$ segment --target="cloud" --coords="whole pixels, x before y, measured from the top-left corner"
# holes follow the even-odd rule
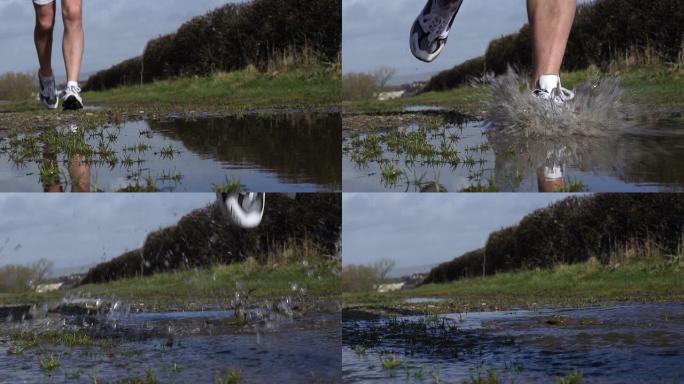
[[[493,231],[516,223],[523,217],[534,210],[548,205],[567,196],[563,194],[401,194],[382,193],[359,194],[350,193],[343,196],[343,264],[369,264],[383,257],[396,259],[398,268],[432,265],[443,262],[484,245],[489,234]]]
[[[398,76],[432,73],[452,67],[468,59],[484,54],[490,41],[503,35],[518,31],[527,21],[527,16],[525,2],[518,0],[465,0],[452,29],[447,47],[436,61],[430,64],[420,62],[411,55],[408,44],[410,27],[426,2],[415,0],[343,0],[343,72],[369,72],[383,65],[389,65],[398,69]],[[584,3],[589,0],[579,0]]]
[[[88,73],[109,67],[123,60],[133,57],[142,53],[147,41],[162,34],[173,32],[184,22],[195,16],[201,15],[226,3],[239,3],[245,1],[207,0],[157,0],[151,1],[129,0],[84,0],[83,5],[86,44],[82,73]],[[33,32],[35,16],[31,2],[27,0],[1,0],[0,5],[0,50],[2,57],[0,64],[0,73],[11,71],[27,72],[36,70],[38,66],[33,39]],[[53,56],[53,65],[57,73],[63,72],[63,61],[60,49],[63,31],[61,19],[56,22]]]
[[[86,266],[118,256],[125,251],[140,247],[149,232],[175,223],[184,215],[192,210],[203,207],[212,202],[214,194],[178,193],[174,194],[40,194],[0,193],[0,265],[13,264],[29,264],[43,258],[54,261],[56,269]]]

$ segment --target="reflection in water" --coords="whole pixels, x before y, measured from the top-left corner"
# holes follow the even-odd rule
[[[347,138],[344,142],[343,177],[345,191],[422,191],[426,183],[443,185],[450,191],[575,191],[610,192],[680,190],[684,187],[684,159],[681,155],[684,145],[684,114],[670,114],[665,116],[645,117],[626,122],[620,134],[605,135],[601,137],[565,136],[526,137],[503,132],[493,128],[489,122],[449,119],[448,123],[435,127],[428,127],[415,124],[402,125],[382,132]]]
[[[258,323],[244,325],[235,322],[233,311],[170,312],[164,313],[119,313],[113,308],[104,314],[85,313],[61,314],[54,313],[17,323],[8,323],[0,318],[0,382],[60,382],[65,378],[64,382],[149,382],[138,378],[149,378],[151,373],[160,383],[212,383],[230,371],[239,372],[244,383],[259,382],[297,383],[312,382],[340,382],[340,318],[338,313],[311,313],[302,317],[273,320],[267,315]],[[52,355],[57,358],[61,365],[51,373],[41,369],[40,360]],[[22,340],[11,336],[25,334]]]
[[[581,371],[586,382],[613,383],[638,382],[680,382],[684,377],[681,367],[681,357],[684,351],[684,303],[649,304],[570,310],[558,310],[456,313],[438,317],[406,317],[343,321],[343,372],[345,383],[373,383],[420,382],[417,378],[439,377],[443,382],[486,382],[492,370],[502,382],[558,382],[558,378],[577,370]],[[401,366],[393,370],[385,368],[379,361],[393,355],[399,359]],[[485,381],[472,381],[480,376]]]
[[[341,118],[339,114],[312,115],[299,114],[295,115],[253,116],[247,116],[232,120],[229,125],[220,120],[194,121],[177,121],[166,123],[153,122],[149,124],[152,131],[170,139],[181,141],[186,148],[193,152],[204,156],[208,156],[237,168],[256,166],[261,169],[276,170],[284,178],[294,183],[310,183],[327,186],[331,189],[340,189],[341,129]]]
[[[0,137],[0,191],[181,191],[211,191],[214,186],[223,184],[229,179],[238,179],[247,190],[283,192],[335,191],[340,189],[341,123],[340,114],[316,114],[292,113],[280,115],[253,115],[225,118],[213,118],[194,121],[147,122],[143,121],[85,129],[73,127],[41,130],[34,134],[16,134]]]
[[[69,179],[64,183],[71,186],[71,192],[91,192],[91,167],[89,159],[81,153],[76,152],[68,155],[66,159]],[[46,144],[43,149],[43,156],[41,170],[41,180],[44,192],[56,192],[60,193],[65,191],[60,176],[59,169],[59,165],[57,161],[57,153],[53,152],[51,146]],[[70,124],[69,131],[74,134],[78,132],[78,127]]]

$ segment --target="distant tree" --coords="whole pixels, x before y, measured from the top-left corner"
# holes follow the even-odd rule
[[[375,263],[373,268],[375,269],[377,275],[380,282],[384,282],[389,274],[394,268],[396,266],[396,262],[393,259],[383,258]]]
[[[0,292],[5,293],[19,293],[28,291],[32,289],[33,271],[30,267],[15,265],[8,265],[0,268]]]
[[[375,76],[362,73],[350,73],[344,75],[342,81],[342,100],[365,100],[372,99],[378,90],[377,82]]]
[[[54,266],[54,262],[48,260],[43,258],[33,264],[32,264],[31,268],[33,272],[33,281],[34,285],[40,284],[46,280],[52,270],[53,266]]]
[[[384,89],[389,81],[396,73],[396,69],[392,67],[383,66],[374,71],[373,75],[380,90]]]
[[[11,72],[0,75],[0,100],[11,101],[18,101],[30,99],[31,96],[35,90],[34,82],[34,78],[32,75],[20,73],[13,73]]]
[[[378,277],[375,268],[369,266],[357,265],[349,265],[343,269],[341,281],[342,289],[343,292],[368,292],[374,290],[378,282]]]
[[[7,265],[0,268],[0,292],[5,293],[18,293],[33,290],[39,284],[43,283],[47,278],[52,270],[54,263],[45,259],[42,259],[29,266],[15,265]]]

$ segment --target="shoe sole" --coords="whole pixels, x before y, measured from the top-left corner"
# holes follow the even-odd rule
[[[41,98],[41,102],[44,106],[46,108],[52,110],[57,109],[59,105],[59,99],[57,99],[54,105],[49,104],[46,100]]]
[[[63,110],[79,110],[83,109],[83,104],[77,100],[74,96],[70,96],[63,101]]]
[[[410,40],[411,49],[410,50],[413,56],[420,61],[427,63],[431,63],[435,61],[439,56],[439,54],[433,58],[428,60],[420,57],[414,51],[413,46],[414,46],[413,42],[414,34],[413,32],[415,28],[420,28],[422,31],[422,27],[420,25],[419,20],[425,13],[429,11],[430,4],[426,2],[426,4],[421,12],[414,22],[411,29]],[[451,29],[463,3],[461,0],[454,14],[449,23],[449,30]],[[445,39],[443,44],[447,45],[446,44],[447,39]],[[431,0],[430,3],[433,1]]]

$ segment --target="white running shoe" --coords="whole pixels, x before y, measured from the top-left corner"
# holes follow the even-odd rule
[[[83,103],[82,99],[80,95],[81,90],[77,83],[73,82],[69,82],[66,87],[64,91],[63,98],[63,110],[79,110],[83,108]]]
[[[218,203],[221,210],[230,223],[246,229],[256,228],[261,223],[265,208],[265,193],[226,193],[218,192],[217,197]]]
[[[533,91],[534,96],[541,100],[551,101],[556,105],[560,106],[565,105],[566,102],[571,101],[575,98],[575,93],[567,89],[562,87],[560,77],[556,75],[542,75],[538,81],[538,88]]]
[[[40,100],[45,107],[49,109],[56,109],[58,106],[59,100],[57,96],[56,89],[55,80],[54,76],[45,77],[39,74],[38,73],[39,81],[39,96]]]
[[[421,14],[417,17],[412,26],[410,36],[410,46],[412,54],[418,59],[425,62],[431,62],[435,60],[441,52],[446,44],[451,27],[456,16],[462,4],[463,0],[428,0]]]

